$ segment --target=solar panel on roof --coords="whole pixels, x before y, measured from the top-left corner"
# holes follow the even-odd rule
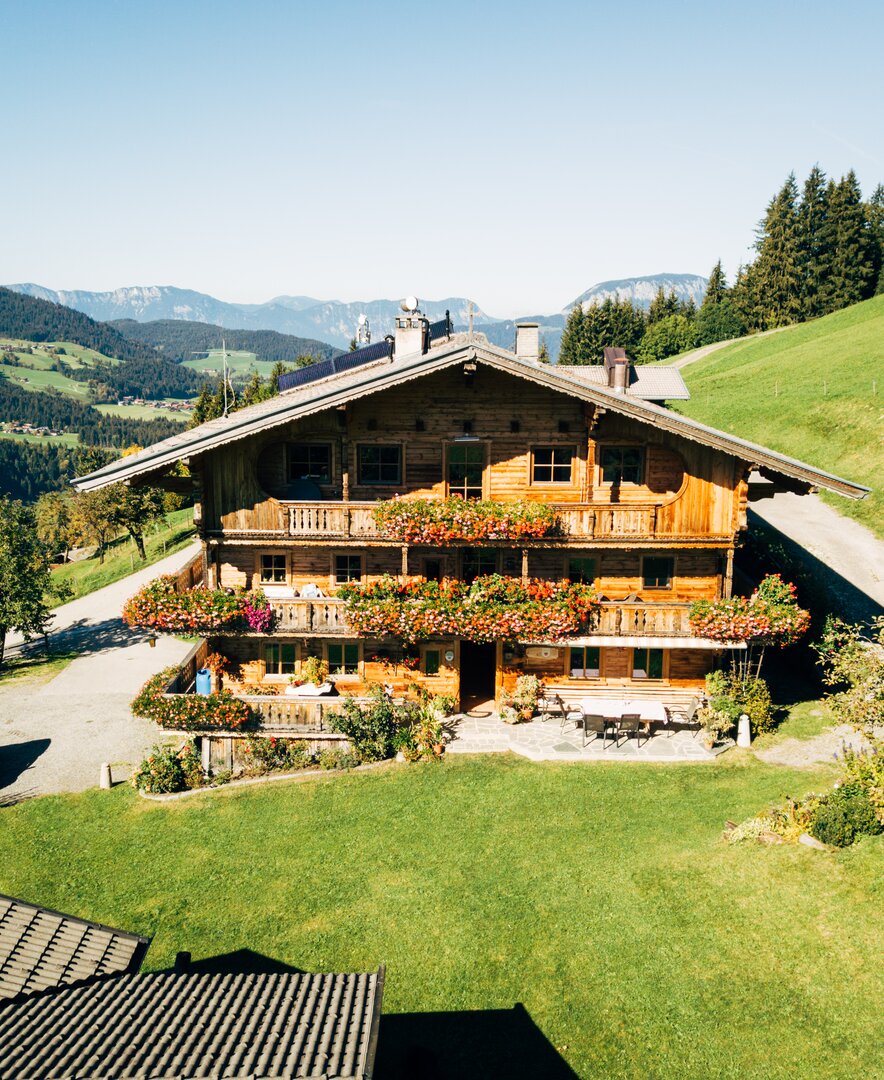
[[[450,318],[450,314],[447,310],[445,317],[442,319],[430,324],[428,328],[430,341],[434,341],[443,337],[450,338],[452,327],[452,323]]]
[[[278,377],[278,388],[280,392],[305,385],[334,374],[342,373],[372,361],[392,356],[393,342],[386,339],[361,349],[342,354],[336,357],[307,366],[296,371]]]

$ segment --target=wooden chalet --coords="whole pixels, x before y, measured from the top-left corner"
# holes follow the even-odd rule
[[[181,488],[173,468],[186,462],[196,494],[195,516],[203,546],[203,577],[208,586],[262,588],[279,616],[273,634],[231,636],[223,650],[240,662],[246,691],[285,684],[309,655],[327,659],[339,692],[364,693],[371,682],[403,688],[408,680],[460,697],[462,704],[497,697],[525,671],[580,693],[652,692],[664,699],[698,689],[717,658],[715,644],[692,636],[688,620],[691,601],[731,594],[734,552],[745,528],[751,473],[758,473],[776,489],[802,492],[822,488],[860,499],[868,489],[679,415],[664,403],[688,395],[678,370],[633,365],[621,350],[608,350],[604,366],[576,368],[541,364],[537,325],[520,324],[514,352],[492,345],[479,333],[452,334],[446,321],[432,325],[416,311],[397,318],[396,337],[283,378],[279,396],[184,432],[75,481],[85,491],[118,481]],[[361,639],[348,628],[345,602],[335,596],[342,583],[382,578],[467,580],[492,572],[522,578],[592,582],[603,602],[591,632],[570,641],[477,643],[455,637],[423,640],[404,667],[398,641]],[[554,506],[562,528],[556,536],[527,541],[404,545],[381,534],[371,510],[394,495],[434,501],[454,494],[473,499],[540,501]]]

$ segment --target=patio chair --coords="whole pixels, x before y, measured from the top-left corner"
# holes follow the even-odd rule
[[[674,734],[674,725],[676,724],[694,727],[694,738],[700,730],[702,726],[696,718],[696,714],[702,704],[699,698],[693,697],[687,706],[666,706],[665,710],[668,724],[672,730],[671,734]]]
[[[542,693],[537,700],[537,711],[542,721],[546,721],[549,717],[559,715],[560,711],[559,699],[554,695],[549,695]]]
[[[630,735],[635,734],[638,747],[640,744],[640,739],[642,732],[642,720],[640,714],[623,714],[617,725],[615,740],[618,747],[620,734],[624,734],[628,740]],[[646,730],[646,743],[650,736]]]
[[[589,732],[594,732],[594,737],[593,742],[597,740],[599,734],[601,734],[603,741],[603,751],[606,747],[606,737],[608,729],[611,725],[610,721],[603,716],[598,714],[584,714],[583,719],[583,739],[582,744],[585,748],[587,744],[587,736]]]
[[[564,701],[560,695],[556,695],[556,699],[561,717],[560,732],[564,732],[566,723],[572,721],[578,726],[582,725],[583,715],[583,709],[575,705],[570,705]]]

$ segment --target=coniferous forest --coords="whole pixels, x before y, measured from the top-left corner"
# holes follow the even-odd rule
[[[739,269],[734,284],[729,287],[719,261],[712,270],[704,299],[699,309],[658,292],[647,313],[626,300],[609,299],[599,305],[571,310],[560,345],[559,364],[601,364],[604,346],[624,347],[629,355],[643,363],[660,360],[701,345],[816,318],[884,292],[884,185],[879,185],[868,200],[864,200],[853,170],[836,182],[815,165],[801,189],[792,173],[769,203],[757,232],[755,260]]]

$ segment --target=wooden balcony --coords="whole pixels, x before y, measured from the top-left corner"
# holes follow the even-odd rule
[[[590,632],[595,635],[631,637],[659,637],[664,638],[692,636],[689,621],[690,604],[671,603],[667,604],[608,602],[602,604],[595,624]]]
[[[601,605],[595,625],[587,632],[596,635],[632,637],[692,637],[688,619],[690,603],[644,603],[606,602]],[[271,604],[277,616],[277,635],[354,636],[346,621],[346,606],[344,601],[333,599],[312,600],[296,599],[272,600]]]
[[[541,541],[512,541],[519,546],[553,543],[571,539],[643,538],[652,539],[657,536],[657,508],[653,506],[593,506],[585,504],[560,504],[553,506],[561,523],[561,534]],[[375,523],[372,512],[376,502],[316,502],[284,503],[288,524],[288,535],[296,539],[353,539],[382,541],[386,539]]]

